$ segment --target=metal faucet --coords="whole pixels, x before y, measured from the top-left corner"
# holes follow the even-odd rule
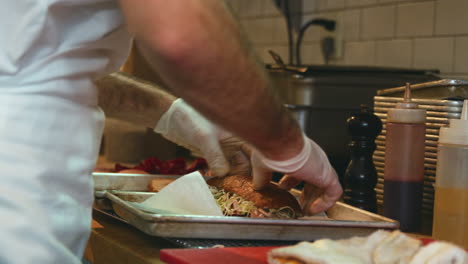
[[[336,22],[333,20],[318,18],[309,21],[300,27],[300,28],[296,44],[296,63],[299,67],[301,64],[300,53],[300,49],[304,33],[305,33],[306,29],[313,25],[321,26],[322,27],[328,31],[334,31],[336,27]]]

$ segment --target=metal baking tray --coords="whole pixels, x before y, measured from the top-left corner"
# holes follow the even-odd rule
[[[148,185],[151,179],[160,178],[177,179],[181,175],[166,175],[144,174],[118,173],[96,172],[92,173],[94,184],[94,191],[110,190],[133,191],[148,191]]]
[[[166,215],[149,213],[138,209],[127,202],[140,202],[150,197],[154,193],[124,190],[117,190],[115,186],[129,186],[122,183],[124,176],[130,181],[140,182],[140,186],[134,186],[141,191],[146,187],[149,179],[153,178],[168,177],[167,175],[146,175],[130,174],[124,175],[104,173],[93,174],[95,182],[101,181],[99,178],[106,177],[107,190],[103,189],[104,185],[100,185],[100,190],[95,191],[96,200],[95,205],[98,209],[111,209],[121,218],[145,233],[153,236],[179,238],[228,239],[263,240],[282,240],[287,241],[314,240],[324,238],[337,239],[355,236],[363,236],[368,235],[378,229],[396,229],[400,226],[398,222],[385,217],[362,210],[340,202],[326,212],[328,217],[307,217],[291,220],[236,217],[224,217],[189,215]],[[294,189],[291,193],[297,197],[300,192]]]
[[[426,99],[456,99],[460,100],[463,99],[468,98],[468,80],[448,79],[436,80],[438,81],[427,82],[416,84],[411,85],[411,93],[413,98]],[[378,90],[376,95],[382,96],[386,96],[403,97],[405,86],[390,88],[386,89]]]

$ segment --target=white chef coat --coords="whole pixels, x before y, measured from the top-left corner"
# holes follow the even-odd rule
[[[92,81],[96,77],[117,69],[123,62],[129,50],[130,38],[123,26],[123,19],[116,0],[0,0],[0,198],[0,263],[53,263],[68,264],[79,263],[89,235],[91,220],[91,207],[93,198],[91,173],[96,161],[103,127],[103,113],[97,106],[97,93]]]

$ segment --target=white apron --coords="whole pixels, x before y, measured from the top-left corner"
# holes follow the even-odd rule
[[[129,50],[130,38],[123,26],[122,16],[115,0],[0,0],[0,220],[0,263],[50,263],[71,264],[80,262],[90,231],[93,190],[91,175],[96,160],[103,127],[104,114],[97,106],[97,94],[91,80],[116,69],[121,65]]]

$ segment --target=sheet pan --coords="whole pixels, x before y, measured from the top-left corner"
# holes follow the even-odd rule
[[[149,213],[138,209],[128,202],[141,202],[154,194],[142,191],[147,186],[149,179],[161,177],[166,179],[167,175],[122,175],[105,173],[93,174],[95,182],[101,182],[95,192],[96,198],[95,206],[99,209],[111,209],[120,217],[130,224],[147,234],[154,236],[180,238],[226,239],[267,240],[283,240],[287,241],[312,240],[323,238],[339,239],[358,235],[363,236],[368,235],[378,229],[397,229],[399,226],[398,222],[379,215],[368,212],[340,202],[326,212],[329,219],[309,217],[291,220],[250,218],[242,217],[223,217],[188,215],[169,215]],[[292,194],[297,197],[299,191],[293,190]],[[125,178],[133,183],[122,183]],[[127,190],[130,185],[138,190]],[[118,190],[122,185],[125,190]]]

